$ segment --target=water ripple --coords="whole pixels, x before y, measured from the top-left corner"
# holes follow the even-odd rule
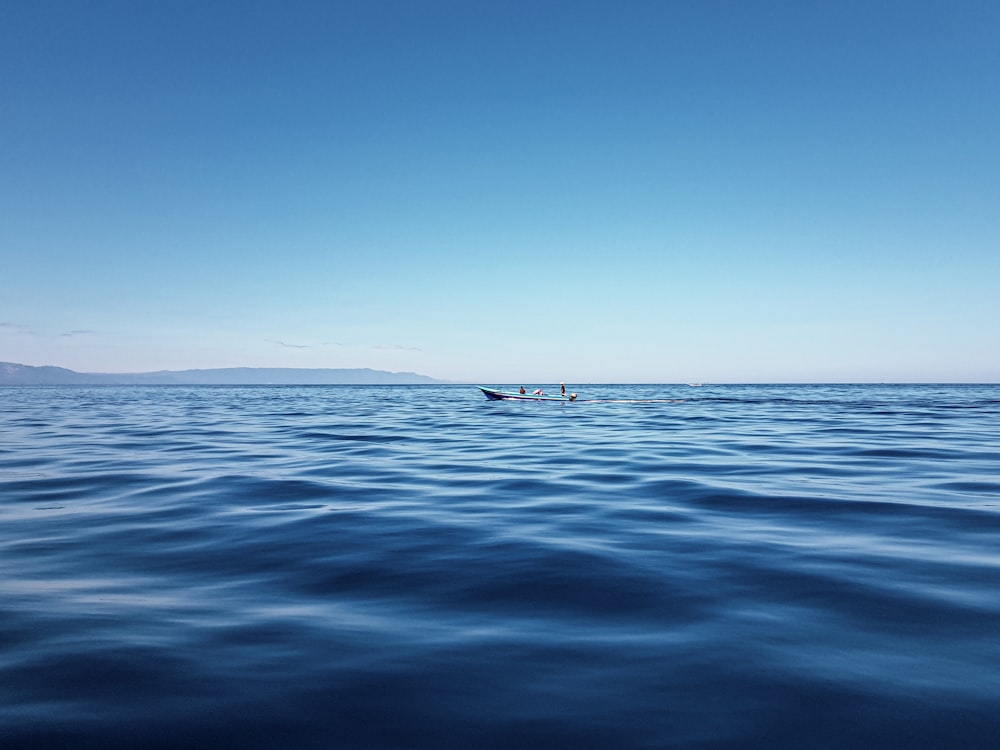
[[[993,748],[1000,733],[1000,599],[1000,470],[1000,400],[997,386],[580,386],[594,400],[568,404],[488,402],[467,386],[375,387],[253,387],[7,388],[0,424],[0,736],[4,747],[401,747],[748,748],[936,747]]]

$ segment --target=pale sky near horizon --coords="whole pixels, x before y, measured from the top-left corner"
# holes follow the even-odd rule
[[[220,367],[367,367],[483,383],[629,382],[1000,382],[1000,4],[990,0],[800,2],[767,0],[511,2],[501,0],[321,2],[58,2],[0,1],[0,360],[101,373]]]

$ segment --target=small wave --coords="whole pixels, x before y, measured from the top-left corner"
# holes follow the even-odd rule
[[[670,386],[592,386],[590,405],[490,404],[464,387],[434,386],[413,393],[365,388],[219,388],[10,389],[0,419],[0,555],[0,680],[7,700],[0,710],[5,747],[330,747],[839,747],[992,748],[1000,731],[997,662],[1000,508],[998,387],[734,386],[679,390]]]

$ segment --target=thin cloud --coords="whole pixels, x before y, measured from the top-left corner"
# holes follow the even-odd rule
[[[375,350],[390,351],[414,351],[421,352],[424,350],[418,347],[406,346],[395,344],[379,344],[370,347]]]
[[[84,329],[79,329],[66,332],[59,334],[59,337],[71,337],[89,335],[93,335],[97,333],[97,331]]]
[[[55,334],[39,332],[25,325],[6,321],[0,322],[0,330],[5,330],[17,334],[47,338],[70,338],[80,336],[98,335],[98,331],[87,329],[76,329]]]
[[[273,342],[284,348],[303,349],[308,349],[313,347],[311,345],[299,344],[290,343],[278,340]]]

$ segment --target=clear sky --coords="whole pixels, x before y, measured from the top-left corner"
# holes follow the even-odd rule
[[[368,367],[486,383],[687,382],[1000,381],[1000,4],[994,0],[788,0],[428,1],[286,2],[2,0],[0,4],[0,360],[97,372],[224,367]]]

